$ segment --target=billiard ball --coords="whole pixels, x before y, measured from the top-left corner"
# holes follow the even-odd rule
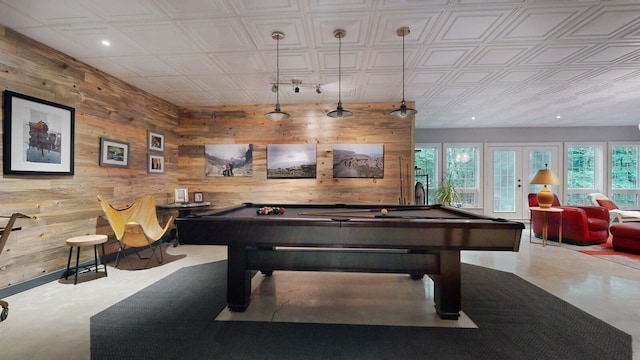
[[[383,215],[387,215],[388,212],[386,208],[384,208],[381,210],[381,214]]]

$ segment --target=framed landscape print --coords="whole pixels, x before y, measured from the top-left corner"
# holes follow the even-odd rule
[[[333,178],[383,178],[384,172],[384,148],[383,144],[335,144],[333,147]]]
[[[242,177],[252,177],[252,154],[253,146],[250,144],[207,144],[205,147],[205,176]]]
[[[164,173],[165,165],[165,159],[163,155],[148,154],[148,173]]]
[[[100,138],[100,153],[99,166],[129,167],[129,143],[112,140],[104,138]]]
[[[149,150],[158,151],[164,151],[165,140],[163,134],[151,131],[148,131],[148,148]]]
[[[316,154],[316,144],[269,144],[267,147],[267,178],[316,178],[317,163]]]
[[[5,174],[45,174],[74,175],[74,130],[75,112],[74,108],[6,90],[4,94],[4,156],[3,169]]]

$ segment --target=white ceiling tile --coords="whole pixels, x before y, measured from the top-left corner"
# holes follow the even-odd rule
[[[131,39],[146,49],[149,53],[156,54],[179,53],[195,52],[199,50],[193,42],[172,22],[162,22],[158,23],[150,23],[131,25],[123,25],[119,26],[119,30],[125,34]]]
[[[178,75],[177,71],[169,67],[161,61],[156,56],[133,56],[129,57],[116,57],[112,60],[117,64],[124,67],[130,71],[135,73],[139,76],[146,76],[150,77],[159,76]]]
[[[429,48],[424,56],[422,60],[418,61],[417,68],[430,68],[436,66],[457,66],[471,50],[467,48]]]
[[[584,45],[580,46],[564,45],[566,46],[558,45],[554,45],[552,46],[546,46],[541,49],[531,56],[528,60],[524,61],[524,63],[533,65],[552,64],[558,64],[562,62],[568,58],[578,53],[587,47]]]
[[[236,12],[241,15],[269,15],[277,17],[287,13],[300,11],[299,5],[300,1],[296,0],[271,0],[267,1],[261,0],[234,0],[229,2]]]
[[[224,0],[192,0],[188,1],[180,0],[155,0],[159,7],[172,19],[181,20],[179,19],[211,18],[231,16],[233,13],[228,8]]]
[[[108,21],[135,21],[164,20],[168,17],[150,0],[110,0],[108,1],[84,1],[81,3],[94,13],[100,14],[101,19]]]
[[[30,0],[3,0],[4,3],[38,21],[45,25],[66,24],[82,23],[99,21],[102,19],[83,6],[81,1],[73,0],[60,0],[52,1]],[[3,19],[0,23],[4,23]]]
[[[511,47],[509,48],[487,48],[481,53],[472,61],[472,65],[489,65],[493,66],[497,65],[501,66],[505,66],[514,61],[517,57],[525,52],[528,48],[520,47]]]
[[[277,41],[272,38],[273,31],[279,31],[285,34],[284,39],[280,40],[279,45],[282,52],[293,49],[308,48],[308,44],[306,32],[304,24],[304,20],[302,16],[289,16],[285,18],[280,17],[268,18],[248,18],[243,20],[243,24],[247,29],[254,43],[258,49],[276,49]]]
[[[1,24],[16,30],[20,30],[24,28],[37,26],[42,25],[42,23],[34,19],[26,14],[19,11],[15,9],[4,3],[0,3],[0,14],[3,14],[3,18]]]
[[[541,40],[549,38],[553,34],[557,32],[563,26],[577,17],[580,13],[580,8],[563,8],[556,7],[552,8],[534,8],[528,9],[515,19],[513,20],[511,25],[506,29],[502,37],[508,40]]]
[[[259,73],[270,72],[276,69],[271,67],[265,63],[264,56],[262,53],[252,52],[239,52],[237,53],[222,53],[210,55],[210,58],[222,69],[228,74],[233,73]]]
[[[575,27],[566,37],[577,38],[609,37],[616,33],[630,26],[639,24],[640,18],[640,4],[636,3],[635,6],[629,7],[605,7],[592,18]]]
[[[199,75],[218,74],[222,74],[225,72],[219,67],[207,56],[203,54],[190,54],[188,55],[165,55],[160,58],[162,62],[168,65],[183,75]]]
[[[232,19],[214,19],[210,21],[201,20],[187,21],[181,21],[177,24],[206,52],[226,52],[235,51],[252,50],[254,47],[245,29],[239,21]]]
[[[637,44],[633,44],[625,45],[621,44],[619,45],[608,45],[599,50],[595,51],[581,59],[579,62],[584,63],[594,63],[592,62],[606,63],[615,62],[623,57],[640,53],[640,49]]]
[[[170,90],[174,92],[187,92],[200,91],[205,90],[195,82],[190,80],[188,77],[178,76],[159,76],[157,77],[149,77],[148,79],[153,83],[157,84],[157,85]]]
[[[500,24],[507,16],[510,11],[506,9],[501,11],[497,9],[495,10],[483,10],[469,11],[465,10],[453,12],[444,25],[437,38],[437,42],[444,41],[458,42],[463,41],[480,41],[487,38]]]
[[[101,57],[106,56],[110,57],[117,56],[140,55],[149,53],[145,49],[113,27],[106,24],[103,25],[97,24],[96,25],[60,26],[52,27],[58,34],[83,47],[86,51],[77,53],[77,57]],[[105,40],[111,44],[105,47],[102,43]]]

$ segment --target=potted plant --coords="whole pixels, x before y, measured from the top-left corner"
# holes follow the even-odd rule
[[[456,187],[455,183],[451,178],[451,174],[446,175],[444,173],[442,179],[436,191],[436,202],[440,204],[450,205],[448,206],[454,205],[458,206],[462,202],[462,198],[460,193]]]

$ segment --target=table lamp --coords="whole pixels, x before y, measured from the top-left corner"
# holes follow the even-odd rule
[[[538,171],[530,183],[533,184],[540,184],[544,186],[537,195],[539,207],[544,208],[549,208],[553,205],[554,195],[547,187],[547,185],[560,185],[561,181],[560,180],[551,169],[548,169],[548,164],[545,164],[545,168]]]

